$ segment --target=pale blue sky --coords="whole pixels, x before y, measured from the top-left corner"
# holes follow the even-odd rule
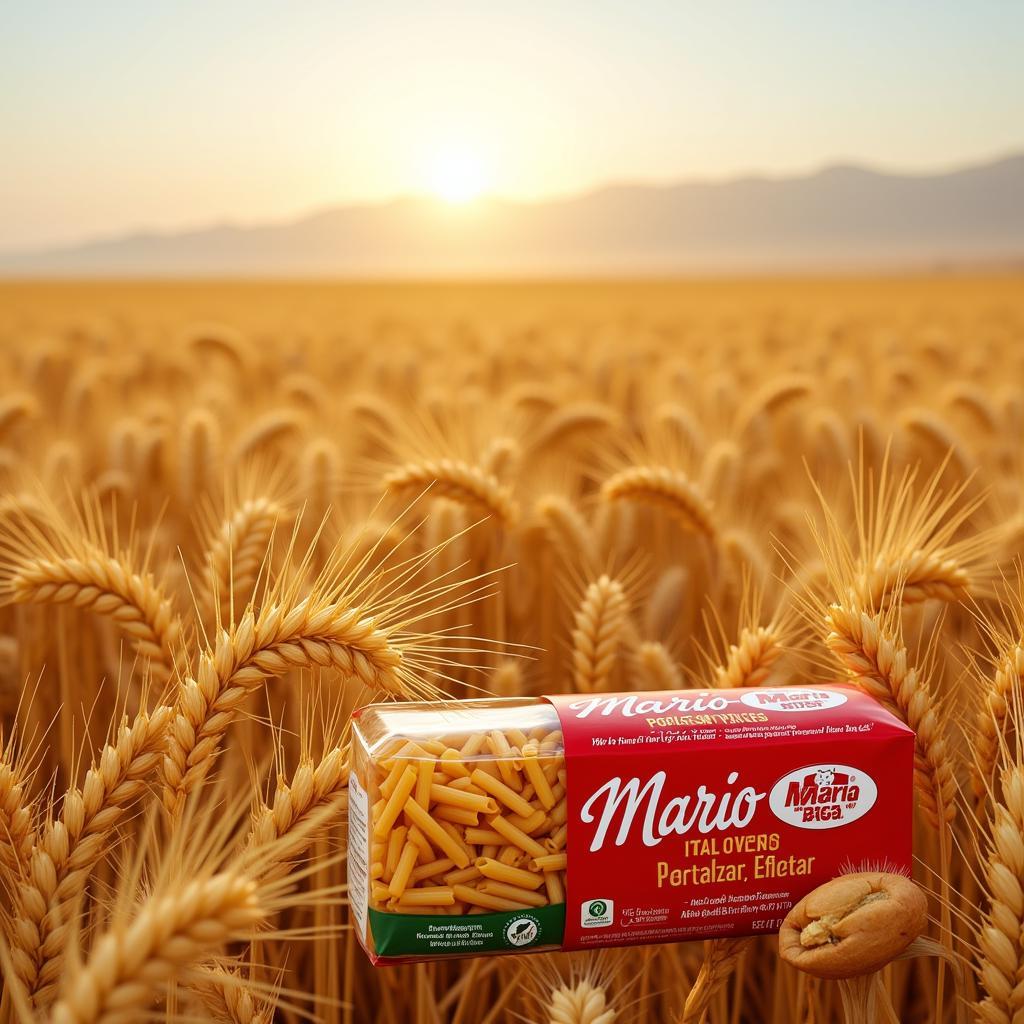
[[[578,2],[428,3],[406,0],[366,2],[64,2],[6,0],[0,11],[0,248],[43,244],[139,228],[274,219],[336,202],[378,199],[430,189],[448,151],[465,154],[490,192],[524,198],[570,192],[612,180],[664,180],[726,176],[750,170],[786,172],[852,159],[895,168],[926,169],[980,160],[1024,147],[1024,4],[1011,0],[907,2],[777,0],[770,2]]]

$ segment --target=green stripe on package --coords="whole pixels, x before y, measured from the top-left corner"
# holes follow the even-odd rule
[[[369,925],[377,954],[384,957],[458,955],[500,951],[506,952],[561,943],[564,930],[565,905],[559,905],[464,916],[405,915],[369,909]]]

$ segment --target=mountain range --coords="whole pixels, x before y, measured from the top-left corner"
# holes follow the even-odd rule
[[[0,276],[391,276],[637,274],[959,268],[1024,265],[1024,153],[941,173],[907,175],[843,163],[801,176],[758,176],[665,185],[614,185],[571,197],[526,203],[486,197],[457,208],[428,198],[407,198],[379,204],[338,206],[285,222],[249,225],[222,224],[180,232],[142,232],[34,252],[0,252]]]

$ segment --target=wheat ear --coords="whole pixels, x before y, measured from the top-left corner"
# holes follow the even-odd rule
[[[724,664],[716,668],[715,686],[722,688],[733,688],[752,687],[762,685],[783,652],[777,630],[771,626],[743,627],[737,642],[729,646]]]
[[[594,564],[597,560],[597,549],[591,529],[579,511],[570,501],[557,495],[549,495],[537,500],[536,511],[541,521],[547,538],[563,559],[570,562],[580,558],[585,566]]]
[[[17,880],[26,873],[34,838],[33,808],[27,794],[22,768],[6,746],[0,749],[0,873]]]
[[[219,354],[225,357],[240,374],[247,370],[250,356],[249,346],[244,336],[239,332],[226,324],[209,322],[192,326],[187,333],[187,345],[198,353],[207,356],[214,354]]]
[[[266,605],[257,617],[250,607],[230,633],[221,629],[214,647],[201,653],[196,674],[184,679],[177,702],[175,719],[164,765],[164,802],[169,811],[177,813],[186,795],[200,782],[212,765],[225,732],[247,696],[266,679],[287,673],[290,669],[315,666],[338,670],[346,680],[354,680],[376,691],[408,696],[409,691],[402,678],[402,650],[364,609],[307,597],[290,608],[277,602]]]
[[[210,1018],[216,1024],[273,1024],[275,1007],[274,1001],[254,995],[251,983],[237,970],[228,970],[218,967],[212,967],[203,971],[201,979],[192,984],[191,989],[198,996]]]
[[[488,690],[497,696],[507,697],[520,696],[523,692],[524,675],[522,666],[519,661],[510,659],[502,662],[496,666],[491,673],[489,680]]]
[[[796,374],[788,376],[781,376],[774,380],[768,381],[759,391],[755,392],[741,408],[737,416],[737,435],[741,437],[756,423],[762,415],[773,415],[793,401],[807,395],[811,391],[813,382],[809,378]]]
[[[928,409],[912,409],[901,416],[901,425],[906,432],[928,446],[936,453],[937,459],[946,462],[952,457],[962,478],[966,479],[971,477],[977,468],[977,461],[957,432],[937,415]]]
[[[594,692],[601,689],[608,680],[626,624],[628,604],[623,585],[605,574],[588,586],[575,616],[575,627],[572,633],[574,685],[576,692]]]
[[[644,688],[655,690],[677,690],[683,688],[683,678],[678,666],[664,645],[657,641],[641,643],[635,653],[638,673],[644,684]]]
[[[981,801],[988,794],[999,752],[1010,703],[1016,694],[1024,693],[1024,645],[1016,642],[1004,652],[999,660],[976,720],[976,731],[973,738],[974,760],[972,767],[972,788],[976,798]]]
[[[145,791],[150,778],[160,766],[173,709],[162,705],[150,713],[140,712],[130,724],[124,720],[113,742],[104,747],[96,764],[88,770],[81,790],[70,788],[64,796],[59,818],[45,826],[31,852],[27,877],[19,889],[12,926],[13,934],[12,958],[16,972],[36,1005],[46,1006],[62,971],[71,920],[70,907],[81,894],[89,876],[106,849],[108,841],[130,807]]]
[[[563,985],[551,991],[548,1007],[549,1024],[613,1024],[617,1015],[615,1009],[609,1006],[604,989],[586,980],[582,980],[573,987]]]
[[[111,619],[135,644],[138,653],[166,676],[173,670],[175,649],[180,636],[180,622],[169,599],[155,582],[151,574],[134,572],[119,559],[96,552],[92,556],[30,559],[19,565],[9,578],[7,585],[13,600],[19,603],[52,604],[69,604]]]
[[[992,399],[984,388],[966,381],[961,380],[953,382],[944,389],[941,396],[943,405],[951,409],[961,409],[971,417],[975,425],[984,433],[993,434],[999,429],[999,419]]]
[[[310,758],[304,758],[288,783],[282,778],[278,780],[272,805],[264,805],[255,812],[252,828],[247,841],[247,848],[261,855],[261,880],[273,880],[287,873],[290,863],[302,854],[314,840],[306,823],[334,804],[339,818],[344,814],[347,803],[348,768],[346,752],[340,747],[334,747],[316,765]],[[273,852],[273,860],[269,859],[265,852],[269,847]],[[325,826],[330,823],[318,818],[318,825]]]
[[[481,466],[484,472],[492,476],[499,481],[505,481],[512,477],[521,457],[521,450],[519,445],[514,439],[507,437],[495,437],[487,446],[481,457]]]
[[[906,606],[932,599],[953,602],[960,600],[966,593],[971,582],[969,574],[954,558],[946,557],[941,552],[918,549],[894,558],[879,556],[858,581],[858,596],[866,607],[881,608],[888,597],[898,590],[902,604]]]
[[[701,967],[686,1000],[679,1024],[695,1024],[703,1020],[713,998],[729,980],[739,959],[751,940],[745,937],[729,937],[707,941]]]
[[[256,456],[259,452],[293,434],[298,432],[301,422],[299,414],[289,409],[270,410],[253,420],[250,424],[236,439],[232,449],[232,459],[236,465]]]
[[[550,414],[531,439],[529,448],[533,452],[548,452],[573,436],[586,435],[591,436],[601,429],[610,427],[615,421],[614,413],[605,406],[597,403],[577,403],[562,406]]]
[[[644,615],[644,631],[650,636],[663,637],[670,636],[683,616],[688,594],[687,585],[691,576],[684,566],[671,566],[662,571],[648,598]]]
[[[683,473],[659,466],[641,466],[624,469],[606,481],[602,489],[602,496],[606,501],[627,500],[649,504],[663,511],[684,529],[698,533],[711,540],[715,540],[716,532],[710,504],[696,485]]]
[[[211,570],[208,578],[215,592],[222,622],[232,622],[232,610],[244,608],[255,588],[275,529],[283,514],[282,506],[266,496],[245,500],[239,507],[222,525],[211,545],[207,558]]]
[[[311,441],[304,447],[299,466],[299,487],[306,503],[305,522],[319,524],[330,509],[336,497],[342,476],[342,458],[337,444],[329,438],[319,438]]]
[[[493,475],[465,462],[452,459],[441,459],[419,462],[411,462],[388,474],[383,482],[389,491],[423,491],[430,487],[432,496],[448,498],[493,518],[500,525],[507,527],[514,525],[518,519],[518,509],[509,490]]]
[[[854,522],[848,522],[831,507],[822,490],[814,484],[825,522],[809,522],[810,529],[829,571],[835,594],[851,594],[861,608],[884,612],[896,601],[904,606],[933,598],[952,601],[961,599],[980,574],[979,570],[988,562],[997,534],[974,530],[965,539],[958,539],[979,507],[980,498],[965,500],[964,484],[945,494],[939,487],[945,463],[919,488],[914,470],[894,475],[887,448],[877,476],[867,468],[862,450],[856,471],[850,470]]]
[[[131,1024],[143,1018],[146,1010],[160,990],[180,970],[233,939],[245,939],[266,916],[259,900],[255,883],[242,874],[228,871],[206,879],[189,881],[177,891],[147,899],[131,921],[122,927],[111,928],[96,939],[87,961],[66,980],[51,1019],[54,1024]]]
[[[909,666],[907,649],[893,636],[889,635],[887,625],[882,616],[834,604],[828,610],[826,644],[844,666],[850,678],[900,717],[915,733],[915,779],[923,813],[936,830],[956,816],[956,782],[951,766],[951,759],[940,724],[935,702],[915,668]]]
[[[194,409],[185,418],[181,428],[178,456],[178,484],[180,500],[185,507],[193,507],[204,498],[214,493],[221,481],[223,462],[223,445],[220,425],[212,413],[205,409]]]
[[[0,397],[0,438],[2,438],[18,424],[22,421],[33,417],[38,414],[39,406],[35,396],[27,391],[11,393]]]
[[[985,995],[975,1007],[977,1019],[988,1024],[1014,1024],[1024,1018],[1024,985],[1022,981],[1022,936],[1024,932],[1024,766],[1010,763],[1003,774],[1000,797],[994,805],[987,836],[988,856],[983,858],[982,870],[988,905],[983,921],[976,930],[981,954],[977,972]]]

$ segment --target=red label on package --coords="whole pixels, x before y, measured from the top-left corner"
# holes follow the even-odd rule
[[[810,890],[844,871],[875,867],[911,872],[913,732],[866,694],[848,686],[548,696],[561,721],[565,747],[568,803],[565,950],[773,932],[792,905]]]

